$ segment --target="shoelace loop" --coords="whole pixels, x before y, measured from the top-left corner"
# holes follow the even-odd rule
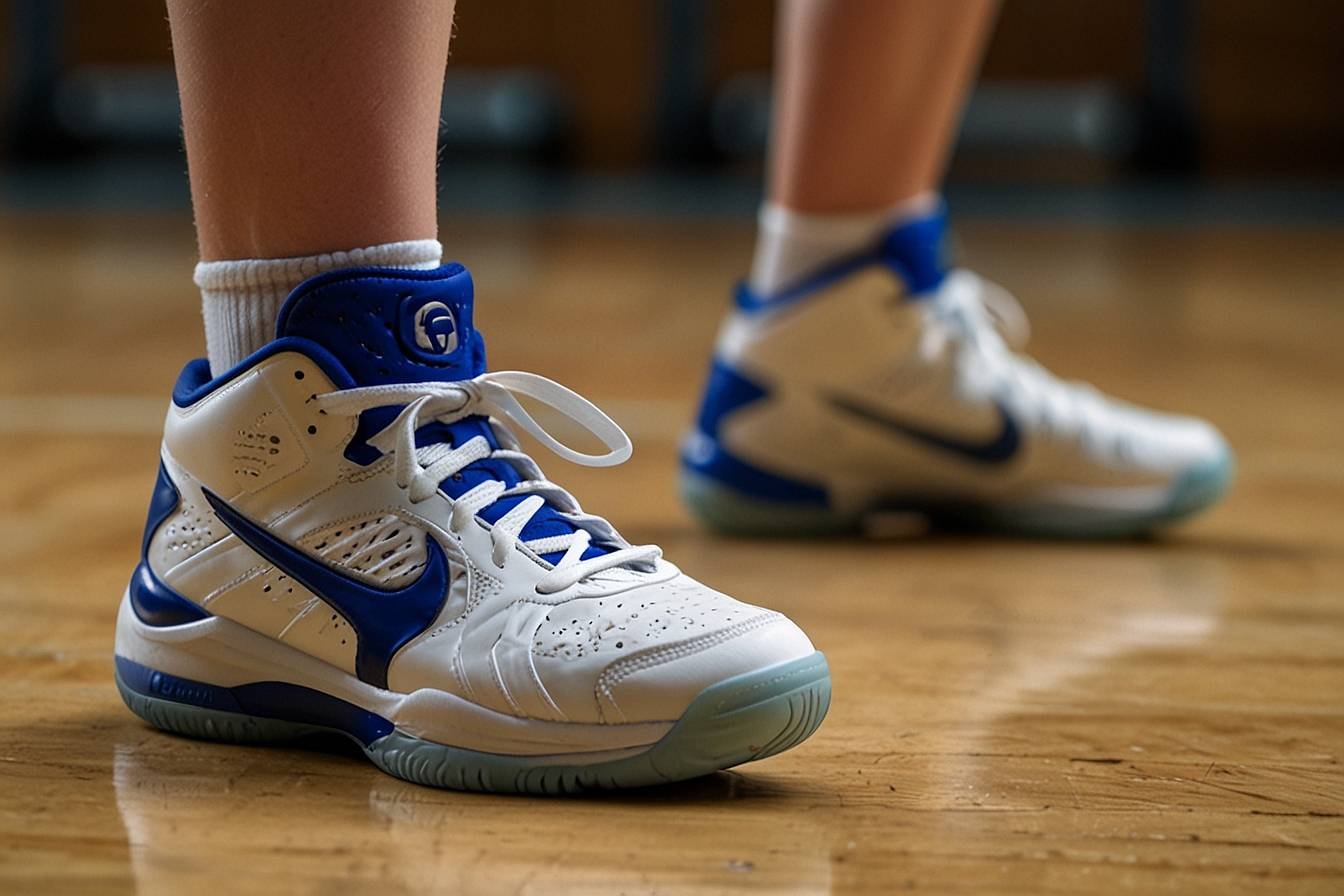
[[[966,270],[951,271],[939,295],[930,304],[930,311],[961,335],[973,361],[971,371],[983,387],[1028,419],[1040,420],[1055,432],[1080,434],[1092,449],[1100,452],[1114,431],[1110,417],[1120,406],[1086,383],[1061,380],[1030,358],[1014,353],[1027,342],[1030,330],[1025,312],[1009,291]]]
[[[580,465],[599,467],[621,464],[633,453],[629,437],[611,418],[582,396],[543,376],[521,371],[496,371],[458,382],[398,383],[339,390],[314,396],[320,408],[331,415],[354,416],[378,407],[403,406],[394,420],[367,441],[375,448],[394,457],[394,478],[416,504],[438,492],[440,483],[477,461],[492,457],[511,463],[525,479],[512,487],[493,479],[480,483],[453,500],[449,527],[459,533],[478,512],[504,496],[527,495],[491,526],[492,561],[501,568],[519,542],[538,555],[564,551],[563,556],[536,586],[542,594],[562,590],[600,571],[630,564],[654,563],[662,554],[657,545],[627,546],[587,559],[581,559],[593,537],[583,523],[600,523],[614,534],[606,521],[580,513],[577,501],[560,487],[544,479],[534,461],[520,450],[493,447],[483,436],[475,436],[454,447],[441,443],[416,448],[416,431],[431,420],[450,424],[476,414],[515,424],[560,457]],[[596,437],[608,450],[601,454],[585,454],[556,439],[521,405],[516,394],[543,403]],[[518,535],[549,498],[570,512],[574,533],[521,542]]]

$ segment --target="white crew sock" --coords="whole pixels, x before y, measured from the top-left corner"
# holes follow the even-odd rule
[[[767,201],[760,209],[754,261],[749,281],[751,287],[758,295],[769,296],[789,287],[833,261],[874,246],[888,230],[906,220],[930,214],[941,201],[936,193],[924,193],[891,207],[868,212],[837,214],[817,214],[798,212]]]
[[[404,269],[433,269],[441,264],[442,246],[437,240],[426,239],[395,242],[310,256],[275,259],[254,259],[201,262],[196,266],[193,279],[201,291],[208,360],[214,376],[224,372],[273,339],[280,308],[289,293],[304,280],[328,271],[353,267],[386,267]]]

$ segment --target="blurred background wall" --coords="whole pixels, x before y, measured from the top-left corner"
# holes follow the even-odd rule
[[[1094,0],[1007,0],[967,115],[952,172],[953,188],[965,184],[1052,185],[1063,188],[1142,183],[1291,185],[1292,202],[1332,212],[1344,168],[1344,4],[1306,0]],[[708,185],[706,207],[747,208],[753,202],[768,123],[773,1],[767,0],[459,0],[458,29],[445,90],[443,137],[449,169],[470,168],[488,173],[467,183],[446,171],[444,189],[471,193],[469,201],[566,201],[560,171],[582,183],[610,183],[610,202],[658,200],[650,176],[693,173]],[[186,201],[167,23],[160,0],[9,0],[0,52],[5,126],[0,201],[9,206],[179,204]]]

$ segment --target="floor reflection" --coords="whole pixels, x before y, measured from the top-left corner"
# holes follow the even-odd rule
[[[1077,597],[1066,605],[1056,593],[1047,598],[1052,611],[1040,615],[1035,597],[1024,595],[1017,623],[1006,625],[962,704],[957,744],[942,755],[933,770],[945,796],[980,807],[1041,808],[1062,802],[1082,808],[1091,797],[1074,787],[1068,773],[1071,763],[1118,764],[1143,757],[1152,747],[1151,715],[1182,715],[1198,692],[1216,696],[1219,682],[1210,678],[1204,666],[1215,652],[1230,585],[1227,560],[1216,555],[1177,549],[1167,551],[1099,553],[1074,562],[1070,577]],[[1013,763],[1034,761],[1028,773]],[[1136,722],[1140,711],[1150,717]]]
[[[438,791],[344,765],[358,760],[327,744],[316,750],[223,747],[162,736],[117,746],[113,771],[117,805],[128,836],[137,892],[151,895],[188,893],[207,874],[217,875],[228,891],[363,892],[376,884],[380,892],[573,893],[664,890],[712,893],[743,885],[797,893],[830,893],[834,837],[805,808],[827,796],[770,774],[722,773],[677,786],[571,798],[504,797]],[[306,760],[313,770],[295,773]]]

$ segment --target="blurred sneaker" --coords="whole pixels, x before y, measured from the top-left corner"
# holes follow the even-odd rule
[[[693,513],[715,529],[756,535],[857,531],[872,513],[915,512],[939,524],[1048,536],[1102,537],[1135,534],[1181,519],[1214,503],[1229,487],[1233,455],[1219,432],[1202,420],[1152,412],[1106,397],[1087,384],[1063,381],[1014,350],[1026,341],[1026,317],[1009,293],[966,270],[945,271],[942,262],[945,223],[941,210],[898,226],[873,251],[841,260],[777,295],[759,296],[743,285],[721,331],[697,425],[684,442],[682,489]]]
[[[780,752],[802,741],[819,725],[830,700],[827,664],[801,631],[780,614],[738,602],[683,575],[653,546],[632,546],[604,519],[584,513],[572,496],[546,478],[506,427],[513,424],[570,461],[597,466],[619,463],[631,453],[625,432],[586,399],[543,377],[521,372],[485,372],[483,341],[472,325],[472,284],[466,270],[454,265],[431,271],[349,270],[316,277],[295,289],[280,314],[277,339],[229,371],[213,376],[204,359],[187,364],[174,390],[139,564],[119,610],[116,640],[116,679],[128,707],[153,725],[187,735],[237,742],[276,741],[329,730],[349,736],[383,771],[423,784],[484,790],[544,792],[645,785],[687,778]],[[606,454],[582,455],[551,437],[519,404],[516,395],[546,404],[602,440]]]

